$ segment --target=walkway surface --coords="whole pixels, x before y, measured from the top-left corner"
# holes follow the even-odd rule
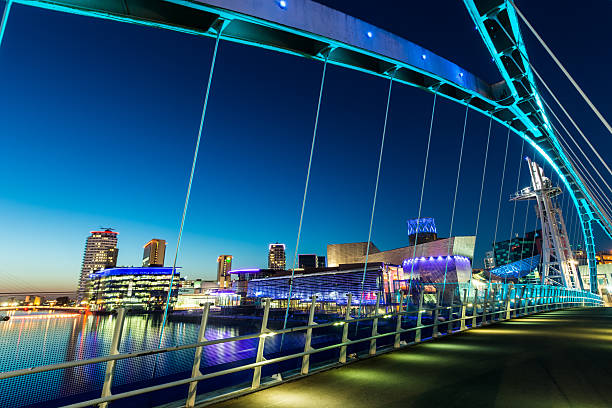
[[[340,408],[375,407],[612,407],[612,308],[585,308],[544,313],[501,323],[424,343],[327,371],[214,405],[215,408],[227,407]]]

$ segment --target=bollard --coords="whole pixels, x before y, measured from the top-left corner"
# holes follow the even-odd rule
[[[200,343],[206,341],[205,334],[209,312],[210,307],[210,303],[205,303],[203,309],[200,328],[198,333],[197,342]],[[195,348],[195,353],[191,377],[196,377],[202,375],[200,371],[201,358],[203,347],[201,346]],[[195,400],[197,392],[197,386],[198,382],[194,381],[189,384],[188,396],[185,407],[187,408],[191,408],[195,406]]]
[[[263,352],[264,354],[265,339],[269,332],[267,328],[268,319],[269,315],[270,303],[271,299],[266,297],[265,302],[264,311],[258,344],[257,352],[256,357],[256,363],[262,362],[264,359]],[[262,367],[258,366],[254,368],[252,383],[251,389],[255,389],[259,388],[261,380],[261,373]]]

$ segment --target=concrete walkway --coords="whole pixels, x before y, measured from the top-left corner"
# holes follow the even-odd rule
[[[361,361],[214,405],[214,407],[352,408],[361,407],[560,407],[612,407],[612,308],[586,308],[538,314],[458,334]]]

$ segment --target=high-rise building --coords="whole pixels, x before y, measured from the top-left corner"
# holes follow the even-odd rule
[[[109,228],[103,231],[91,231],[91,235],[87,238],[77,293],[77,300],[82,301],[88,290],[88,278],[90,274],[104,269],[116,267],[118,251],[117,244],[118,239],[117,237],[118,233]]]
[[[217,281],[220,289],[224,289],[231,288],[231,281],[229,271],[231,270],[232,260],[232,255],[219,255],[217,262]]]
[[[285,244],[274,243],[269,245],[268,263],[268,269],[281,270],[286,269],[286,265]]]
[[[166,246],[166,241],[161,239],[151,239],[144,247],[142,266],[145,267],[164,267],[165,252]]]

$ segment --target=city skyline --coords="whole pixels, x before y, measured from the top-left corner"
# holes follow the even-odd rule
[[[173,257],[213,42],[209,39],[14,5],[0,51],[0,81],[4,94],[0,114],[7,140],[0,170],[15,177],[3,177],[0,210],[6,234],[0,242],[10,256],[0,269],[9,278],[5,290],[76,290],[85,233],[101,225],[111,225],[120,231],[118,265],[140,265],[143,244],[156,235],[166,238],[169,257]],[[266,266],[266,245],[275,241],[287,243],[287,266],[293,261],[321,63],[221,41],[206,125],[178,262],[185,277],[215,280],[217,255],[224,253],[235,254],[234,268]],[[321,108],[321,117],[299,253],[324,253],[327,243],[366,241],[376,170],[376,152],[380,141],[387,81],[330,65]],[[418,216],[418,200],[432,96],[420,90],[398,85],[393,88],[388,133],[372,240],[384,250],[407,245],[405,221]],[[328,1],[329,5],[415,41],[493,82],[495,67],[461,4],[457,5],[458,21],[437,35],[437,29],[417,20],[403,26],[387,12],[371,11],[364,5]],[[440,98],[431,160],[421,216],[435,217],[440,236],[448,236],[457,154],[464,109]],[[557,33],[542,10],[525,8],[594,101],[605,101],[605,91],[596,82],[606,64],[583,64],[584,58],[611,59],[601,44],[586,41],[587,37],[603,38],[601,24],[591,23],[585,33]],[[470,111],[465,162],[475,164],[463,169],[453,235],[472,235],[484,147],[474,147],[486,137],[487,118]],[[497,157],[488,163],[481,227],[475,258],[477,267],[486,250],[492,249],[499,182],[506,130],[494,123],[491,146]],[[610,150],[610,141],[579,103],[569,102],[577,116],[589,123],[585,128],[594,144],[605,153]],[[521,147],[518,137],[511,138],[504,198],[514,192]],[[547,67],[540,50],[527,38],[533,60]],[[513,205],[503,199],[501,220],[512,218]],[[503,222],[497,240],[511,238],[509,222]],[[154,180],[143,178],[144,171],[159,166]],[[601,249],[609,248],[609,241],[596,229]],[[227,189],[223,201],[213,195],[220,187]],[[535,216],[531,210],[527,230],[534,230]],[[528,185],[524,164],[520,187]],[[251,61],[248,71],[239,63],[245,58]],[[518,205],[517,212],[523,218],[525,205]],[[580,19],[588,10],[573,10]],[[568,39],[581,47],[563,46]],[[439,141],[457,135],[445,144]]]

